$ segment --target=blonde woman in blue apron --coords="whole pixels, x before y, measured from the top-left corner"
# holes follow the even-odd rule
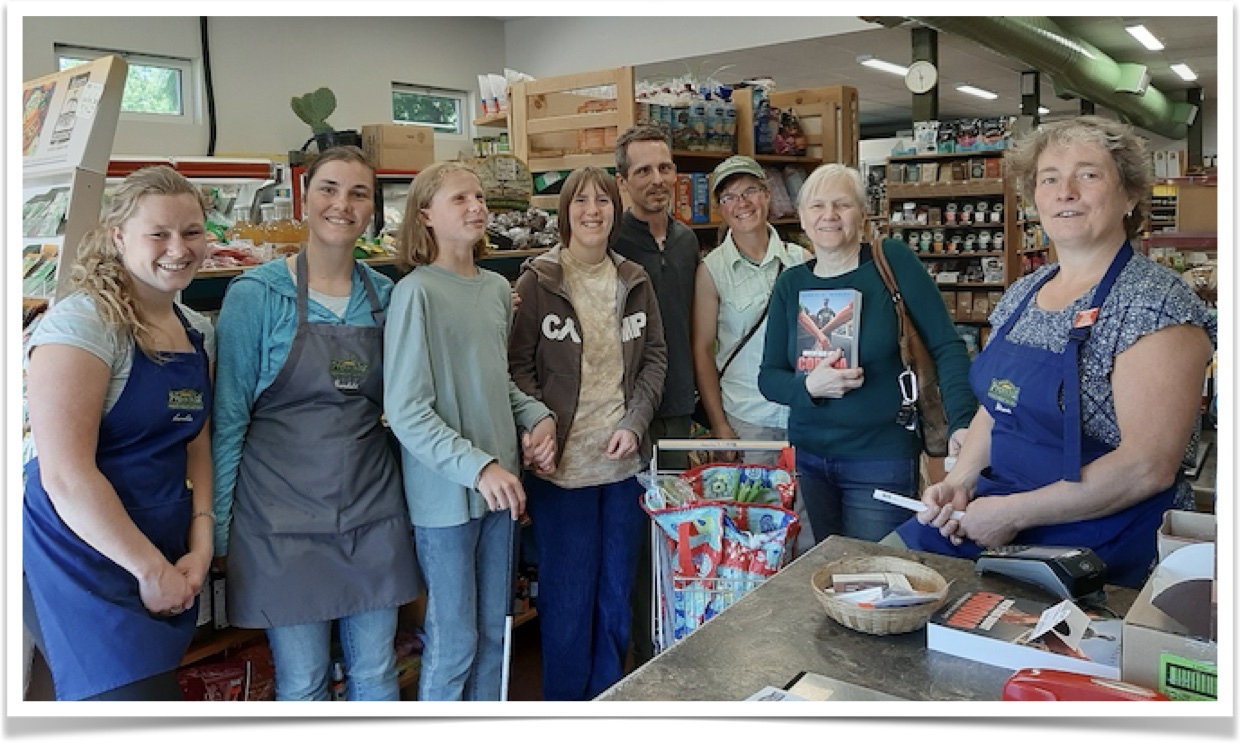
[[[227,572],[227,609],[233,626],[266,629],[275,669],[277,700],[328,700],[332,621],[338,626],[349,700],[399,700],[394,644],[399,606],[417,597],[420,586],[398,461],[382,422],[383,327],[392,281],[353,259],[353,246],[372,218],[376,174],[360,149],[344,147],[326,150],[307,168],[303,213],[310,232],[307,244],[296,256],[267,263],[238,277],[228,289],[218,322],[220,354],[215,415],[215,553]]]
[[[1110,583],[1140,588],[1154,562],[1157,529],[1165,509],[1192,507],[1191,491],[1179,471],[1196,427],[1205,370],[1217,341],[1217,322],[1187,285],[1171,271],[1132,251],[1147,212],[1151,173],[1142,141],[1125,125],[1093,116],[1049,124],[1029,135],[1006,157],[1009,175],[1035,204],[1059,260],[1012,285],[992,316],[993,337],[971,367],[971,384],[983,408],[975,415],[953,471],[921,495],[929,508],[893,533],[909,548],[973,557],[983,548],[1009,544],[1081,546],[1093,549],[1106,563]],[[959,520],[951,518],[953,509],[965,511]]]
[[[206,423],[211,409],[210,350],[214,344],[209,321],[173,300],[190,282],[208,250],[203,207],[195,187],[168,166],[138,170],[118,186],[102,223],[81,242],[73,272],[74,293],[53,304],[30,339],[27,397],[30,422],[37,455],[26,463],[23,509],[24,620],[49,665],[58,700],[182,700],[175,673],[195,630],[195,602],[211,561],[211,461]]]

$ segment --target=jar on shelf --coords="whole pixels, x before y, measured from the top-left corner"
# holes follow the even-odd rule
[[[945,245],[944,239],[945,235],[944,231],[940,229],[933,231],[932,238],[932,248],[934,253],[941,253],[944,251]]]
[[[963,250],[965,252],[973,252],[977,250],[978,234],[971,232],[965,235]]]
[[[989,203],[985,201],[978,201],[975,207],[974,214],[974,221],[978,223],[983,223],[987,221],[989,217]]]
[[[981,230],[978,235],[977,245],[977,249],[984,252],[990,250],[991,244],[992,234],[990,230]]]
[[[972,223],[974,212],[974,204],[966,203],[959,214],[961,224],[967,225]]]
[[[944,220],[946,225],[955,225],[957,220],[958,208],[958,204],[955,202],[948,202],[944,212]]]

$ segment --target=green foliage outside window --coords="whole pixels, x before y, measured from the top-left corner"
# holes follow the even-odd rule
[[[462,99],[449,95],[437,95],[430,93],[401,90],[393,90],[392,97],[393,119],[397,122],[419,124],[432,127],[437,130],[453,133],[462,133]]]
[[[126,83],[121,106],[122,112],[179,116],[183,114],[181,91],[182,87],[181,74],[178,69],[130,63],[128,69]],[[92,60],[78,58],[62,57],[59,65],[62,71]]]

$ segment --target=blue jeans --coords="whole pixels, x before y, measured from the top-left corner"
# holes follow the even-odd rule
[[[877,542],[909,518],[909,511],[873,498],[874,489],[882,489],[917,499],[918,465],[916,458],[877,460],[859,460],[822,457],[798,448],[796,454],[798,483],[811,524],[814,537],[817,542],[836,534]]]
[[[513,524],[509,510],[490,513],[461,525],[440,528],[414,527],[417,557],[427,589],[427,605],[425,623],[426,645],[423,651],[418,700],[450,701],[465,700],[500,700],[505,622],[512,596]]]
[[[397,608],[385,608],[337,619],[346,672],[348,700],[353,701],[399,701],[399,691],[394,644],[397,627]],[[296,625],[273,627],[266,631],[275,669],[276,701],[324,701],[329,699],[328,690],[331,663],[330,650],[331,620]]]
[[[533,522],[538,562],[539,592],[537,602],[541,634],[543,695],[545,700],[589,700],[622,678],[630,636],[631,612],[630,597],[634,584],[640,540],[646,520],[638,501],[643,489],[635,477],[615,483],[567,490],[534,476],[525,477],[528,509]]]

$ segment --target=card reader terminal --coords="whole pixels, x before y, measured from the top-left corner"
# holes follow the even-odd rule
[[[1091,549],[1080,547],[1008,545],[984,551],[976,558],[976,573],[996,573],[1039,586],[1062,600],[1087,597],[1103,591],[1106,579],[1106,565]]]

